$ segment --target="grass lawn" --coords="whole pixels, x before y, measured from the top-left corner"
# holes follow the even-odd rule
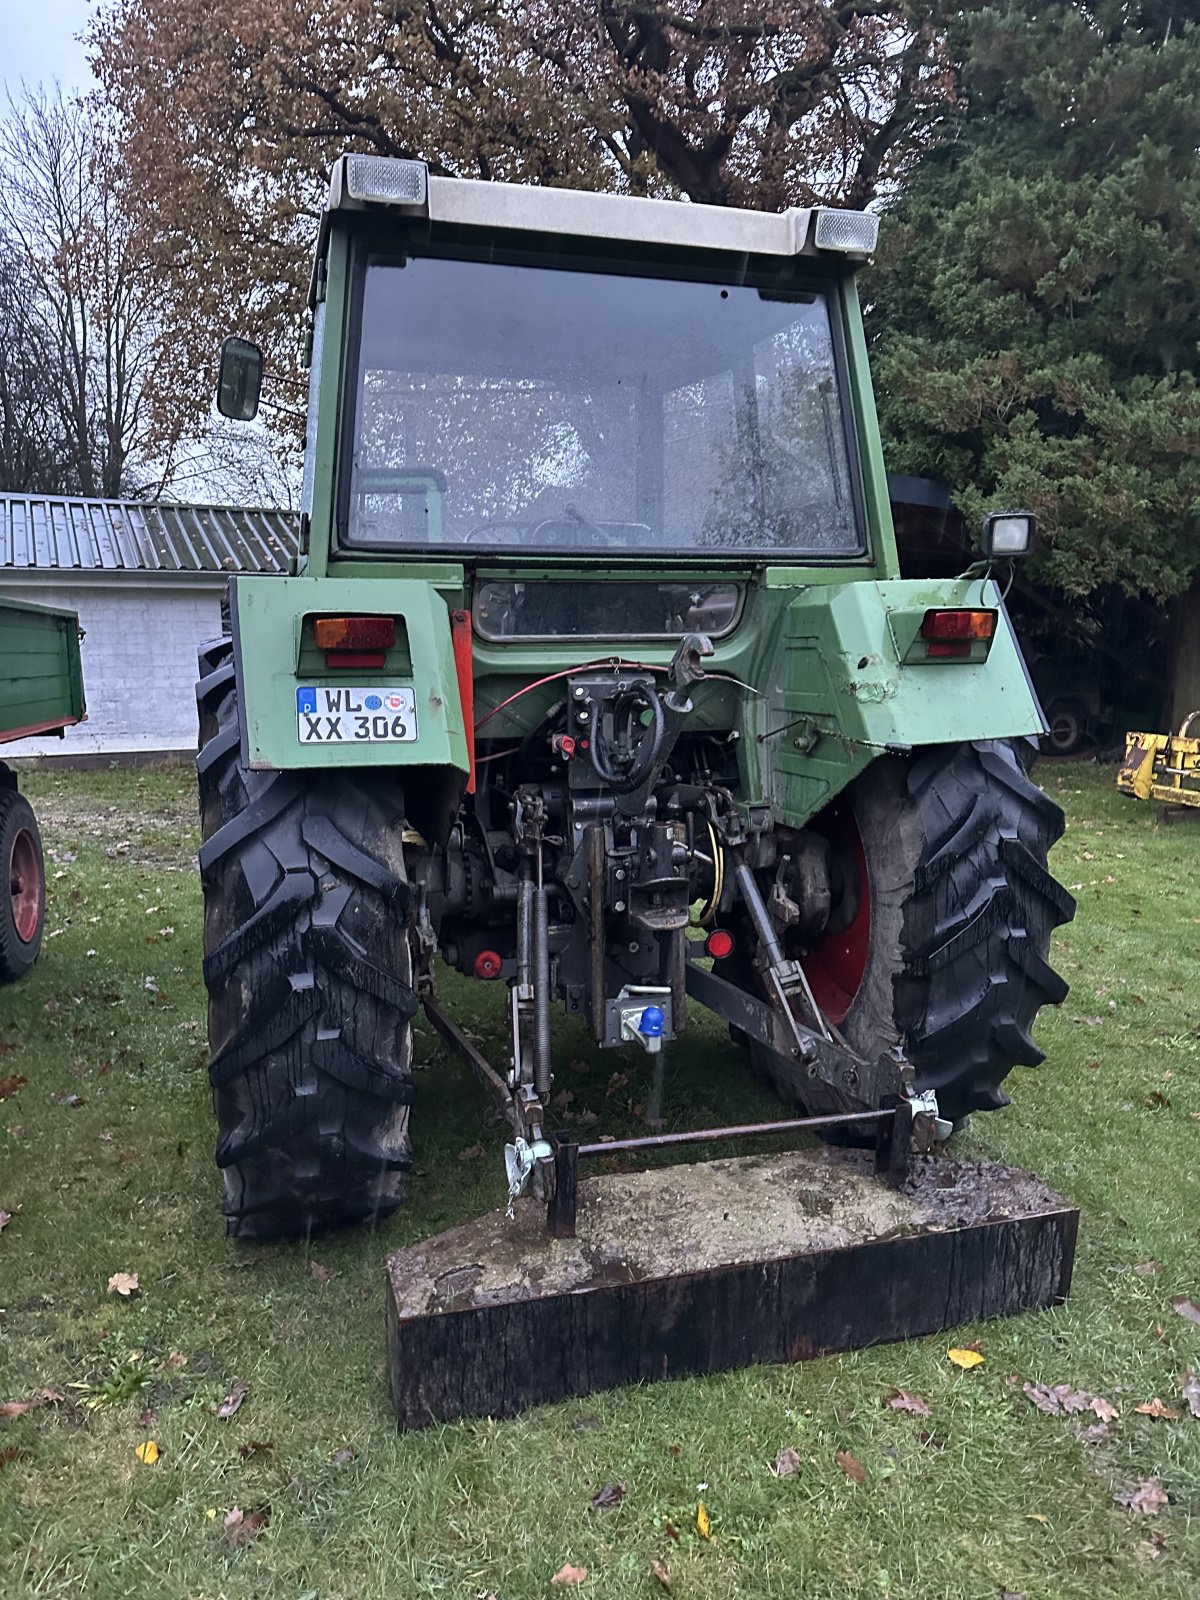
[[[1056,962],[1073,985],[1065,1006],[1039,1023],[1047,1064],[1013,1074],[1011,1109],[976,1122],[955,1147],[1030,1166],[1083,1209],[1075,1292],[1064,1308],[853,1355],[603,1394],[501,1423],[481,1420],[398,1437],[390,1421],[383,1348],[384,1252],[499,1203],[502,1134],[469,1074],[423,1033],[412,1204],[381,1227],[291,1246],[238,1246],[223,1237],[207,1083],[193,784],[189,771],[30,774],[24,785],[40,814],[52,883],[44,959],[29,979],[0,993],[0,1079],[25,1078],[0,1104],[0,1209],[0,1402],[33,1398],[43,1386],[66,1397],[0,1422],[0,1594],[362,1600],[404,1597],[522,1600],[574,1592],[600,1600],[664,1593],[650,1562],[665,1562],[675,1597],[1054,1598],[1200,1595],[1200,1425],[1179,1395],[1178,1375],[1200,1365],[1200,1329],[1172,1309],[1172,1297],[1200,1295],[1200,824],[1162,827],[1153,808],[1117,797],[1110,771],[1065,764],[1039,769],[1071,820],[1052,865],[1079,898],[1078,918],[1056,938]],[[674,1124],[771,1112],[715,1024],[672,1050],[667,1114]],[[602,1057],[564,1027],[559,1082],[613,1130],[630,1127],[648,1078],[645,1058]],[[1045,1416],[1011,1375],[1105,1396],[1120,1413],[1105,1441],[1082,1441],[1095,1416]],[[498,1057],[502,996],[495,988],[448,983],[451,1002]],[[1152,1517],[1115,1506],[1114,1495],[1156,1476],[1171,1499]],[[224,1525],[230,1509],[270,1510],[256,1537],[232,1548]],[[925,1397],[933,1420],[885,1408],[891,1385]],[[985,1363],[960,1373],[946,1348],[981,1337]],[[141,1294],[127,1302],[105,1288],[115,1271],[138,1274]],[[566,1561],[588,1570],[577,1592],[550,1583]],[[797,1473],[778,1479],[769,1466],[785,1445],[799,1453]],[[213,1411],[240,1379],[249,1393],[227,1421]],[[1159,1421],[1134,1409],[1158,1395],[1180,1418]],[[613,1509],[595,1510],[592,1498],[607,1484],[626,1486]],[[867,1469],[857,1484],[834,1461],[845,1449]],[[695,1528],[699,1500],[713,1519],[709,1540]],[[150,1439],[162,1450],[155,1465],[134,1455]]]

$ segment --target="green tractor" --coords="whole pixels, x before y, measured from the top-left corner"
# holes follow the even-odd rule
[[[716,1012],[785,1099],[814,1116],[860,1118],[903,1099],[931,1139],[974,1112],[1003,1105],[1006,1074],[1042,1059],[1031,1030],[1038,1010],[1067,992],[1047,961],[1051,932],[1074,908],[1046,867],[1063,815],[1027,774],[1043,719],[993,577],[1029,547],[1033,520],[1022,512],[988,518],[980,563],[957,580],[901,581],[854,275],[875,244],[875,216],[821,208],[769,214],[604,194],[443,179],[416,162],[348,154],[335,166],[311,284],[311,373],[300,558],[294,576],[232,580],[229,635],[201,650],[198,688],[205,940],[214,1093],[229,1232],[246,1238],[297,1234],[384,1216],[402,1201],[411,1155],[413,1020],[420,1003],[506,1109],[509,1192],[551,1193],[555,1170],[548,1135],[555,1005],[584,1019],[600,1046],[658,1051],[683,1035],[689,1003]],[[508,1060],[489,1063],[437,1001],[437,957],[461,973],[508,987]],[[219,410],[247,420],[258,407],[262,355],[234,338],[222,349]]]

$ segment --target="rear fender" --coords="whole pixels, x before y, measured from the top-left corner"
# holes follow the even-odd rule
[[[456,667],[448,603],[433,585],[416,579],[237,577],[230,582],[230,607],[236,666],[243,713],[243,758],[250,768],[328,770],[351,768],[414,769],[424,777],[407,787],[410,799],[424,787],[460,794],[469,776],[469,741]],[[312,644],[304,619],[320,615],[385,616],[396,618],[397,639],[382,668],[330,669]],[[357,689],[406,691],[401,702],[415,710],[415,730],[403,722],[407,738],[373,742],[353,738],[354,728],[371,710],[352,692]],[[331,721],[338,717],[343,738],[302,739],[304,708],[317,709],[322,733],[331,732]]]
[[[770,690],[756,701],[758,748],[762,751],[764,787],[778,818],[799,827],[880,754],[923,746],[1042,735],[1047,725],[996,584],[989,579],[863,581],[807,588],[787,608],[769,672]],[[985,660],[914,661],[914,645],[925,610],[932,607],[978,607],[998,610],[996,632]]]

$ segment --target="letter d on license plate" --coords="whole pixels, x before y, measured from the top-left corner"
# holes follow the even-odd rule
[[[407,687],[331,686],[298,686],[296,697],[299,742],[307,744],[340,744],[394,742],[414,742],[418,738],[414,690]]]

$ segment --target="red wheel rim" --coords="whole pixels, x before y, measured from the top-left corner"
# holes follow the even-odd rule
[[[41,922],[44,894],[44,883],[40,853],[33,835],[28,829],[20,829],[15,835],[10,853],[9,870],[9,885],[13,922],[18,938],[27,945],[35,939]]]
[[[865,849],[850,805],[840,800],[825,811],[816,825],[830,842],[831,855],[856,875],[856,882],[848,886],[848,892],[856,893],[857,903],[846,927],[827,930],[801,963],[819,1006],[829,1021],[840,1025],[849,1012],[865,975],[870,947],[871,907]]]

